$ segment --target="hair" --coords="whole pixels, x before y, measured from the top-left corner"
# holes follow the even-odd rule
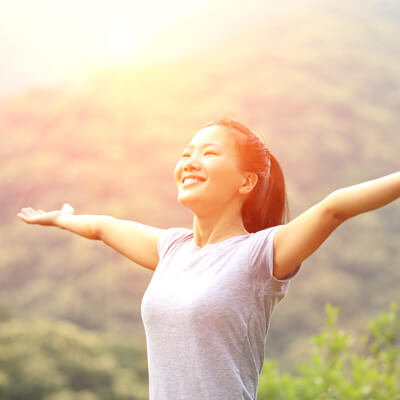
[[[258,135],[239,122],[231,118],[223,118],[205,124],[202,128],[213,126],[223,126],[229,128],[236,139],[235,141],[240,160],[240,168],[244,171],[255,172],[258,176],[258,181],[242,205],[241,213],[244,225],[248,232],[256,232],[274,226],[287,223],[290,219],[289,212],[285,181],[282,169],[276,158],[265,145],[262,137]]]

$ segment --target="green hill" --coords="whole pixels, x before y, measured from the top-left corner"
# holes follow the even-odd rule
[[[173,172],[178,156],[186,143],[201,125],[222,115],[234,116],[265,137],[268,146],[281,163],[286,176],[292,217],[296,216],[334,190],[391,173],[399,169],[400,51],[400,12],[396,1],[364,1],[362,7],[343,1],[309,2],[306,7],[284,10],[272,19],[250,27],[243,26],[223,41],[184,61],[175,64],[151,65],[101,72],[75,87],[41,88],[2,98],[0,104],[0,130],[3,140],[0,149],[0,219],[0,302],[5,316],[52,318],[71,321],[84,328],[138,337],[145,344],[140,312],[141,297],[153,273],[134,264],[100,242],[91,242],[61,230],[23,224],[15,215],[26,205],[47,210],[59,208],[65,202],[70,203],[78,214],[107,214],[160,227],[191,226],[191,214],[177,203]],[[304,265],[290,287],[288,297],[279,305],[270,330],[267,357],[277,357],[287,369],[305,353],[305,338],[322,324],[324,303],[328,301],[340,307],[343,326],[357,330],[374,314],[385,309],[390,301],[399,300],[399,269],[400,210],[397,202],[382,209],[360,216],[343,224]]]

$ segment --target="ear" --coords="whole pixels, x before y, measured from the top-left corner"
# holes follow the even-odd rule
[[[239,188],[239,193],[243,194],[247,194],[251,192],[251,191],[256,185],[258,181],[258,175],[254,172],[245,172],[243,176],[242,184]]]

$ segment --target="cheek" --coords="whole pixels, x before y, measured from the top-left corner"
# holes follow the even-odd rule
[[[181,162],[179,161],[176,165],[174,171],[174,176],[176,181],[178,179],[178,175],[180,175],[182,169],[181,166]]]
[[[214,181],[216,185],[220,185],[226,188],[229,187],[235,188],[239,182],[239,177],[237,171],[233,169],[230,165],[220,164],[214,168],[210,172],[210,176],[212,175]]]
[[[177,187],[179,184],[178,179],[178,175],[176,169],[174,173],[174,179]]]

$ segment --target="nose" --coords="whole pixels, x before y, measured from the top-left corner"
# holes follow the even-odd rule
[[[201,166],[199,162],[195,159],[192,158],[194,157],[189,157],[186,161],[183,168],[184,171],[199,170],[201,169]]]

